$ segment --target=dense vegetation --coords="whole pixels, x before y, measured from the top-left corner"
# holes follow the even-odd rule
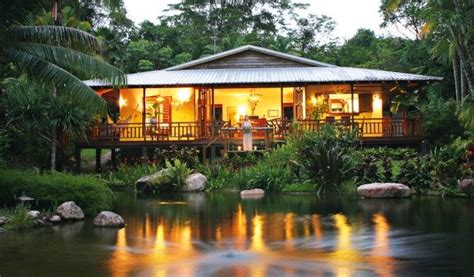
[[[421,112],[425,136],[431,153],[422,157],[410,150],[361,149],[351,135],[329,127],[320,133],[297,133],[290,141],[259,158],[251,155],[226,158],[210,164],[198,163],[196,149],[155,150],[154,163],[137,166],[126,162],[116,171],[103,175],[109,185],[127,186],[140,177],[165,167],[172,169],[166,182],[171,190],[181,185],[188,168],[205,173],[210,179],[210,189],[242,189],[260,187],[270,191],[310,190],[320,192],[336,192],[352,190],[361,183],[376,181],[402,181],[420,191],[454,192],[457,179],[473,175],[465,166],[468,157],[467,145],[472,145],[474,125],[473,58],[473,36],[472,27],[474,4],[468,0],[381,0],[382,26],[394,26],[413,35],[409,38],[376,35],[372,30],[361,29],[350,39],[343,41],[334,36],[335,21],[324,15],[302,17],[299,12],[308,6],[296,1],[224,1],[184,0],[169,6],[169,12],[162,14],[157,23],[146,21],[136,26],[127,17],[122,1],[68,0],[60,1],[58,16],[50,10],[58,2],[49,0],[3,1],[0,5],[0,73],[2,93],[0,97],[0,166],[68,170],[76,163],[72,157],[75,141],[84,137],[87,128],[107,112],[105,102],[79,80],[91,78],[103,78],[118,86],[126,82],[123,73],[160,69],[246,44],[252,44],[342,66],[371,68],[440,76],[445,77],[442,82],[430,85],[420,94],[402,93],[395,99],[394,108]],[[39,174],[34,172],[1,169],[3,202],[13,204],[13,196],[24,191],[36,198],[40,206],[51,207],[63,200],[75,200],[91,212],[110,205],[110,194],[101,181],[94,177],[76,177],[61,173]]]
[[[0,203],[4,206],[14,206],[17,202],[17,198],[24,193],[35,199],[33,205],[37,208],[53,210],[59,205],[67,201],[73,201],[81,207],[87,215],[93,215],[102,210],[106,210],[112,207],[113,196],[111,191],[107,186],[104,181],[94,176],[79,175],[79,176],[56,172],[42,174],[33,170],[23,171],[25,170],[0,169]]]

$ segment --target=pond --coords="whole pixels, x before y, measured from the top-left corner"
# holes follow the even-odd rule
[[[0,276],[92,276],[96,275],[133,276],[323,276],[394,276],[398,275],[435,276],[439,275],[470,276],[474,275],[474,201],[467,199],[444,199],[432,197],[390,200],[374,199],[359,199],[347,196],[319,197],[312,195],[293,195],[267,196],[258,200],[241,200],[239,194],[187,194],[148,198],[137,198],[133,195],[123,194],[118,195],[118,211],[127,222],[127,227],[119,230],[93,227],[91,220],[58,226],[41,228],[25,232],[0,234]]]

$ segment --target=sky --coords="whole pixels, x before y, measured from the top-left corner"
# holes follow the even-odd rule
[[[383,20],[378,12],[381,1],[382,0],[298,0],[298,2],[309,3],[310,6],[306,13],[321,14],[332,17],[336,22],[336,28],[333,34],[342,40],[350,38],[354,35],[359,28],[367,28],[375,31],[377,34],[386,35],[390,34],[397,35],[397,30],[382,30],[379,26]],[[125,5],[128,17],[138,24],[145,20],[149,20],[156,23],[158,17],[162,15],[168,4],[180,2],[177,0],[124,0]]]

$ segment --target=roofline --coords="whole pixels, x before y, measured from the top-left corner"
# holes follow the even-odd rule
[[[337,66],[305,58],[294,55],[289,54],[260,47],[252,45],[245,45],[240,47],[226,51],[216,54],[201,58],[188,62],[170,67],[163,70],[170,71],[179,70],[184,69],[222,58],[239,53],[250,50],[269,55],[282,58],[309,65],[321,67],[337,67]]]
[[[258,86],[279,88],[280,87],[287,87],[315,85],[334,85],[338,84],[345,85],[361,85],[378,84],[382,85],[401,84],[408,84],[413,83],[423,85],[428,85],[439,80],[384,80],[370,81],[366,80],[364,81],[318,81],[296,82],[265,82],[231,83],[217,84],[213,83],[187,84],[173,84],[161,85],[157,84],[135,85],[131,85],[118,88],[121,89],[127,89],[150,88],[171,88],[188,87],[229,88],[250,88]],[[94,89],[103,89],[114,88],[105,84],[101,85],[89,86]]]

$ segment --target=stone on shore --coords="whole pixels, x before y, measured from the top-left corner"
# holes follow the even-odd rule
[[[265,192],[263,189],[260,189],[256,188],[258,189],[245,190],[241,191],[240,194],[242,198],[247,199],[256,199],[261,198],[264,196]]]
[[[56,212],[62,219],[69,220],[80,220],[84,219],[84,214],[82,210],[75,202],[71,201],[62,204],[57,208]]]
[[[3,224],[7,223],[7,218],[2,216],[1,218],[0,216],[0,226],[5,225]]]
[[[411,191],[409,187],[405,185],[397,183],[372,183],[370,184],[366,184],[362,185],[357,188],[357,192],[359,196],[369,198],[389,198],[410,197]]]
[[[61,217],[58,215],[54,215],[49,218],[49,222],[56,224],[56,223],[60,223],[61,221]]]
[[[163,169],[151,175],[144,176],[139,179],[135,182],[135,187],[138,192],[146,193],[150,193],[155,191],[154,186],[160,182],[165,174],[166,174],[168,170],[167,169]]]
[[[185,181],[185,185],[183,186],[182,191],[187,192],[200,192],[205,190],[207,185],[208,181],[207,177],[200,173],[193,173],[187,177]]]
[[[458,189],[463,193],[467,194],[469,196],[473,196],[474,194],[474,179],[464,179],[460,181],[458,185]]]
[[[94,221],[94,225],[100,227],[116,227],[120,228],[125,226],[125,222],[121,216],[115,213],[108,211],[102,211],[95,217]]]
[[[28,211],[27,214],[28,218],[31,219],[38,219],[41,213],[39,212],[41,211],[34,210],[30,210],[32,211]]]

